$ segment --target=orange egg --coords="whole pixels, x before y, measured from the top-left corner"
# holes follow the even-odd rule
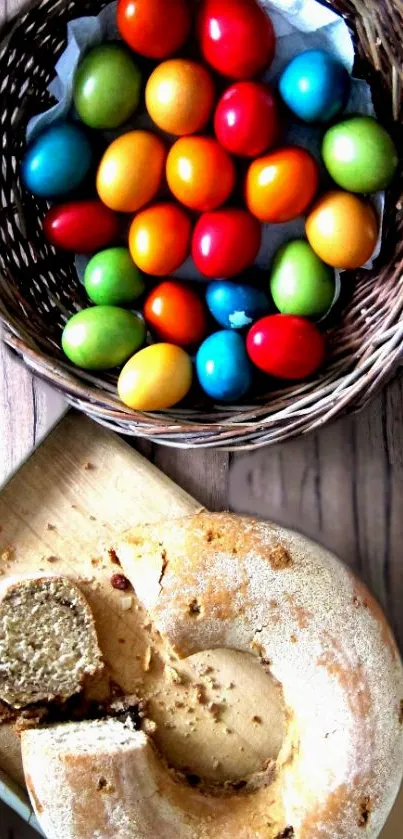
[[[214,105],[215,93],[214,83],[210,74],[202,65],[187,59],[172,59],[159,64],[149,78],[145,91],[146,105],[149,114],[153,120],[162,130],[178,136],[192,134],[201,130],[209,120]]]
[[[353,194],[341,191],[331,191],[321,197],[316,203],[306,221],[306,234],[311,246],[323,261],[334,267],[342,269],[355,269],[365,264],[373,254],[378,237],[379,225],[376,213],[371,204]]]
[[[180,202],[194,210],[201,212],[212,210],[220,206],[228,199],[235,185],[235,167],[231,158],[215,139],[206,136],[182,137],[173,145],[168,155],[166,171],[168,184],[173,194]]]
[[[185,210],[173,203],[165,202],[148,207],[137,214],[132,223],[129,234],[129,247],[133,261],[141,271],[154,276],[163,276],[171,274],[185,261],[190,251],[191,229],[191,223]]]
[[[287,222],[303,214],[311,203],[318,189],[319,177],[318,165],[310,153],[302,148],[296,146],[279,149],[254,160],[249,167],[246,179],[245,192],[246,203],[251,213],[257,217],[260,221],[268,223],[282,223]]]
[[[107,149],[100,163],[97,175],[97,187],[98,195],[106,206],[118,212],[134,212],[153,199],[160,188],[164,177],[164,170],[167,152],[165,145],[159,137],[149,131],[137,130],[122,135],[115,140]]]

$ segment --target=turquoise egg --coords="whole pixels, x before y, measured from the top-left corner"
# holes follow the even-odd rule
[[[206,301],[210,312],[220,325],[227,329],[241,329],[249,326],[257,320],[270,312],[270,306],[268,297],[262,290],[243,283],[238,283],[226,280],[211,282],[207,288]]]
[[[93,155],[90,143],[84,131],[78,126],[71,123],[63,122],[55,124],[39,135],[29,148],[22,163],[21,171],[23,180],[27,188],[34,194],[40,197],[50,199],[65,195],[79,187],[87,175],[92,163]]]
[[[252,383],[252,368],[246,352],[245,343],[240,334],[236,331],[224,330],[211,335],[201,344],[196,357],[196,369],[199,382],[203,390],[212,398],[219,401],[228,402],[236,401],[246,394]]]
[[[90,308],[84,309],[71,317],[64,328],[62,336],[62,347],[66,355],[76,366],[90,370],[106,370],[119,366],[129,359],[143,344],[145,340],[146,332],[144,321],[139,315],[118,307],[110,306],[97,306]]]
[[[347,102],[350,90],[351,80],[346,68],[330,53],[324,50],[318,49],[299,53],[292,59],[283,72],[279,84],[279,91],[283,99],[291,111],[302,120],[308,123],[317,122],[328,122],[343,110]]]

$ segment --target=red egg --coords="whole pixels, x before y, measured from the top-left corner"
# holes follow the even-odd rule
[[[146,321],[160,340],[184,347],[199,343],[205,337],[207,330],[207,320],[206,309],[196,292],[185,284],[172,280],[168,280],[161,283],[151,292],[146,301],[144,309],[144,316]]]
[[[206,61],[216,70],[223,75],[235,79],[249,79],[260,74],[271,64],[275,49],[275,35],[271,20],[255,0],[201,0],[197,23],[197,32],[202,53]]]
[[[121,37],[135,52],[153,59],[162,59],[172,55],[180,49],[189,35],[191,24],[190,10],[186,0],[142,0],[118,0],[117,9],[117,24]]]
[[[54,246],[77,253],[91,253],[102,249],[118,239],[120,226],[118,215],[99,201],[95,200],[86,200],[84,201],[75,201],[52,207],[43,219],[43,228],[46,239]]]
[[[277,314],[265,317],[255,323],[251,328],[247,337],[247,351],[251,360],[255,365],[266,373],[277,378],[291,380],[299,380],[307,378],[323,364],[326,350],[325,339],[316,326],[311,322],[298,316]]]
[[[242,272],[255,261],[261,244],[261,226],[255,218],[245,210],[233,208],[207,212],[202,215],[195,226],[192,242],[192,256],[196,266],[203,275],[212,279],[232,277]]]
[[[214,126],[217,139],[226,150],[235,155],[247,157],[256,157],[275,145],[280,135],[280,120],[276,101],[269,87],[262,83],[249,81],[235,83],[225,91],[218,104],[215,115]]]

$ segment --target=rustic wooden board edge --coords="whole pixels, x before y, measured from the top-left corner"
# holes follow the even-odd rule
[[[204,507],[153,464],[132,448],[123,440],[112,432],[102,428],[83,415],[66,409],[53,423],[25,458],[22,458],[14,470],[0,486],[0,499],[12,484],[14,480],[18,480],[18,474],[24,470],[47,443],[51,445],[53,435],[58,433],[58,428],[64,423],[75,423],[84,428],[90,424],[94,424],[94,429],[99,431],[104,438],[110,438],[114,443],[118,452],[122,453],[126,450],[135,470],[146,473],[163,487],[165,494],[165,501],[170,492],[174,495],[176,489],[177,502],[181,509],[180,514],[200,512]],[[44,836],[31,806],[27,791],[0,767],[0,800],[13,810],[28,824],[42,836]]]

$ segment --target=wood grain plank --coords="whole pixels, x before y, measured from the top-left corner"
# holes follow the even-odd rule
[[[65,402],[62,396],[38,379],[34,378],[20,360],[13,356],[1,341],[1,325],[0,328],[0,487],[63,413],[65,409]]]

